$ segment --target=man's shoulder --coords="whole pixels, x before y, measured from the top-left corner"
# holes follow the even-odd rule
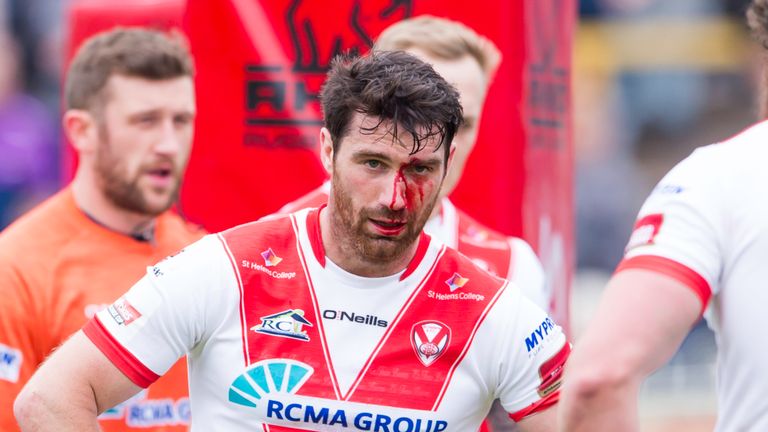
[[[330,189],[330,184],[327,181],[317,188],[297,199],[283,206],[276,214],[288,214],[307,208],[315,208],[327,203]]]
[[[438,269],[452,269],[451,272],[460,274],[463,277],[472,277],[486,279],[494,284],[502,282],[502,278],[498,277],[495,273],[490,271],[484,266],[480,265],[475,257],[471,257],[460,251],[445,245],[445,250],[437,263]]]
[[[57,193],[47,199],[21,216],[0,233],[0,256],[11,256],[17,259],[30,258],[29,254],[38,254],[49,255],[55,252],[55,246],[67,242],[72,236],[77,235],[77,230],[68,228],[77,223],[72,219],[72,213],[75,209],[68,201],[68,192],[64,190]]]
[[[690,156],[682,162],[691,170],[695,169],[708,171],[713,170],[718,171],[727,169],[735,173],[743,172],[745,168],[753,166],[763,170],[765,157],[768,157],[768,120],[752,125],[732,136],[724,140],[696,148]]]
[[[458,233],[461,241],[467,241],[481,245],[484,243],[495,245],[501,248],[508,248],[508,236],[485,225],[478,221],[463,210],[456,208],[457,221],[458,225]],[[502,247],[502,243],[506,245]]]
[[[457,233],[458,237],[457,248],[460,252],[466,255],[476,264],[496,275],[507,278],[513,278],[515,263],[538,263],[538,258],[530,245],[523,239],[503,234],[479,222],[465,212],[457,208],[456,217],[458,226]]]
[[[304,215],[303,211],[300,210],[289,214],[279,214],[277,213],[266,216],[258,220],[238,225],[217,234],[227,240],[234,239],[247,238],[268,236],[273,237],[279,237],[292,236],[294,233],[293,225],[295,219],[303,219]]]

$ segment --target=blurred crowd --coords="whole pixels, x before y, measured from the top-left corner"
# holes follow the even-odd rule
[[[63,2],[56,0],[0,0],[0,228],[5,226],[30,207],[57,190],[60,184],[60,152],[61,146],[60,129],[57,125],[59,102],[60,58],[62,15]]]

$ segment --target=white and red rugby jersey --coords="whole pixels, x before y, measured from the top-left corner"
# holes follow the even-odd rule
[[[655,188],[641,209],[624,258],[617,271],[629,268],[642,268],[669,275],[685,283],[702,300],[702,313],[715,333],[719,348],[717,378],[719,415],[716,431],[750,430],[759,431],[768,430],[768,352],[761,338],[753,334],[756,330],[768,327],[768,289],[764,286],[768,275],[768,189],[768,123],[762,122],[724,142],[699,148],[668,173]]]
[[[448,198],[442,198],[440,215],[429,219],[423,230],[434,239],[462,253],[474,261],[477,265],[495,275],[509,280],[517,285],[527,297],[545,310],[553,310],[551,303],[554,299],[550,288],[547,284],[542,265],[530,245],[521,238],[506,236],[481,224],[466,213],[456,208]],[[276,214],[286,214],[306,208],[317,207],[327,203],[330,190],[330,182],[326,181],[319,187],[296,200],[282,207]]]
[[[207,237],[149,269],[146,276],[111,307],[100,313],[85,327],[85,334],[134,382],[144,387],[164,373],[177,358],[188,353],[193,430],[257,431],[338,430],[425,432],[477,430],[496,396],[515,421],[554,405],[559,396],[560,375],[570,349],[560,328],[539,308],[524,297],[516,287],[485,272],[463,256],[422,234],[416,255],[405,271],[385,278],[364,278],[347,273],[325,257],[319,226],[319,209],[309,210],[248,224]]]

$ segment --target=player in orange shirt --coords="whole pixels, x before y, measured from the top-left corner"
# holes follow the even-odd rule
[[[66,110],[63,120],[63,128],[79,155],[79,166],[71,184],[0,233],[0,431],[18,430],[11,407],[17,394],[48,354],[87,322],[96,312],[112,302],[152,264],[201,237],[202,233],[168,210],[175,200],[191,148],[195,110],[192,59],[182,42],[159,32],[136,29],[118,29],[92,37],[83,45],[72,62],[66,82]],[[106,431],[186,431],[190,415],[185,362],[175,364],[163,378],[133,399],[101,415],[101,427]]]

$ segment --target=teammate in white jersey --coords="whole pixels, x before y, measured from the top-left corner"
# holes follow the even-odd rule
[[[332,176],[328,206],[244,225],[205,239],[151,268],[143,279],[53,354],[24,389],[14,408],[23,430],[95,431],[97,413],[131,396],[161,375],[180,356],[188,354],[193,430],[255,431],[342,430],[417,432],[464,431],[477,429],[496,396],[525,431],[555,431],[553,407],[559,397],[560,374],[570,349],[562,332],[543,311],[522,296],[517,288],[479,268],[464,256],[433,241],[421,231],[436,202],[450,159],[452,140],[462,117],[457,91],[424,62],[404,52],[384,52],[334,62],[321,94],[325,125],[320,134],[322,159]]]
[[[716,431],[768,431],[768,350],[755,332],[768,326],[768,291],[762,285],[768,270],[768,203],[764,198],[768,184],[768,123],[762,122],[724,142],[700,148],[670,171],[655,188],[641,209],[624,258],[607,287],[592,323],[576,346],[566,374],[561,408],[563,416],[562,430],[571,432],[628,431],[637,430],[637,392],[644,378],[667,361],[675,352],[692,326],[703,315],[715,333],[718,344],[717,388],[719,412]],[[754,0],[748,12],[748,22],[763,45],[768,47],[768,0]]]

